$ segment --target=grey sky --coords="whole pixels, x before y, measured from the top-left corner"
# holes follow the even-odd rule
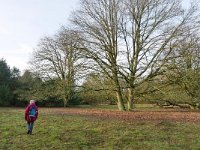
[[[77,8],[78,2],[80,0],[0,0],[0,58],[4,58],[7,62],[10,67],[16,66],[18,68],[22,71],[28,67],[27,61],[29,61],[32,51],[36,46],[39,41],[39,39],[46,35],[52,35],[58,30],[61,25],[67,25],[67,20],[72,10]],[[187,6],[190,0],[184,0],[184,5]]]
[[[28,67],[27,63],[31,55],[32,50],[37,44],[40,38],[41,38],[45,35],[52,35],[58,30],[61,25],[67,24],[67,19],[69,16],[71,11],[77,7],[78,0],[0,0],[0,58],[4,58],[11,67],[15,66],[21,70],[23,70]]]

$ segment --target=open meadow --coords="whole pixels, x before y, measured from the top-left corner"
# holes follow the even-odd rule
[[[144,111],[137,109],[133,112],[120,112],[114,109],[94,108],[40,108],[38,120],[35,122],[34,126],[33,135],[26,135],[26,123],[24,120],[24,109],[20,108],[0,108],[0,149],[4,150],[21,150],[38,149],[45,150],[49,149],[64,150],[94,150],[139,150],[180,150],[196,150],[200,148],[200,112],[196,111],[182,110],[171,110],[167,109],[163,110],[157,109],[148,109]]]

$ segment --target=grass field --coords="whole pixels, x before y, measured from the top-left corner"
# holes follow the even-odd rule
[[[0,108],[0,150],[30,150],[34,149],[41,150],[53,149],[58,150],[72,150],[74,149],[81,150],[146,150],[196,150],[200,149],[200,122],[175,122],[163,119],[155,121],[147,120],[149,121],[133,121],[135,120],[127,121],[108,118],[110,119],[95,116],[75,114],[71,113],[62,113],[67,109],[47,109],[41,108],[39,111],[39,118],[35,123],[33,135],[26,135],[26,123],[24,120],[24,110],[17,108]],[[85,107],[80,109],[86,109]]]

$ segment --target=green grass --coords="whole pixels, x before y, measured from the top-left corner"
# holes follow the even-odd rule
[[[92,117],[86,117],[75,115],[51,114],[51,110],[44,109],[40,109],[39,119],[35,123],[33,135],[26,135],[26,123],[24,120],[24,109],[8,108],[0,108],[0,149],[5,150],[29,150],[35,149],[40,150],[47,150],[51,149],[62,150],[77,150],[113,150],[162,150],[188,150],[192,149],[197,150],[200,148],[200,127],[199,123],[177,123],[163,120],[158,122],[126,122],[114,120],[101,119]]]

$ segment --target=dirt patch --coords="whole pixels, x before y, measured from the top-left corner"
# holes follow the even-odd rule
[[[182,110],[172,110],[166,109],[168,110],[152,111],[142,111],[124,112],[112,110],[102,110],[96,109],[68,108],[50,108],[48,109],[42,109],[42,111],[49,113],[57,114],[61,114],[63,115],[67,114],[74,115],[87,116],[96,117],[104,119],[117,119],[125,121],[135,122],[136,121],[161,121],[163,120],[181,122],[200,122],[200,112],[193,112]]]

